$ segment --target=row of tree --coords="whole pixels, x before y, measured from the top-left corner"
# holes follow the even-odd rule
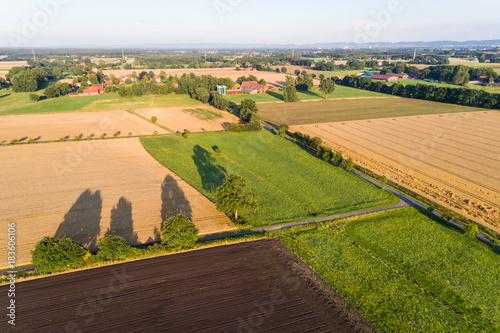
[[[411,98],[475,107],[481,107],[491,109],[500,109],[500,94],[495,94],[489,93],[483,90],[470,89],[466,88],[454,88],[440,87],[428,84],[404,85],[399,82],[391,85],[378,81],[374,81],[365,77],[361,78],[357,76],[347,76],[342,79],[336,79],[336,83],[345,86],[377,92],[399,96],[407,98]]]

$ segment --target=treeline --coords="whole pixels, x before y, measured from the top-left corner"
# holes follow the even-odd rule
[[[411,59],[409,63],[414,64],[426,64],[433,65],[450,64],[448,56],[442,55],[419,55],[415,58],[415,60]]]
[[[18,92],[33,92],[37,90],[46,82],[51,79],[55,77],[51,68],[47,67],[36,67],[32,68],[18,67],[12,67],[6,75],[6,79],[12,84],[13,91]]]
[[[345,86],[403,97],[453,104],[475,107],[479,107],[491,109],[500,109],[500,94],[495,94],[489,93],[483,90],[470,89],[466,88],[454,88],[440,87],[433,85],[426,84],[408,85],[405,86],[399,82],[392,85],[385,84],[380,81],[374,81],[365,77],[361,78],[357,76],[347,76],[342,79],[334,79],[336,83]]]
[[[257,105],[255,101],[250,99],[244,99],[241,103],[239,107],[232,103],[231,106],[233,113],[246,123],[242,124],[229,124],[225,127],[226,131],[234,132],[238,132],[257,131],[262,129],[260,122],[261,117],[258,114],[258,110]]]
[[[462,65],[456,65],[454,66],[435,66],[424,69],[420,75],[419,74],[419,79],[431,79],[443,82],[454,84],[463,84],[468,83],[470,79],[476,79],[482,76],[486,76],[487,80],[491,82],[498,79],[499,75],[495,72],[493,68],[489,68],[483,67],[474,68]]]

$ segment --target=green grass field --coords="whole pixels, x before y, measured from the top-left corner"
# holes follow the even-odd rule
[[[422,84],[433,85],[438,87],[451,88],[466,88],[486,91],[490,93],[500,93],[500,86],[483,86],[475,84],[467,84],[463,86],[461,85],[456,85],[445,83],[433,82],[429,82],[420,80],[405,79],[407,80],[403,80],[397,81],[404,85],[411,85]],[[386,82],[390,86],[397,82]]]
[[[63,97],[45,100],[27,105],[7,109],[0,112],[0,115],[15,114],[51,113],[75,111],[80,110],[95,101],[107,99],[115,99],[120,97],[115,94],[103,94],[105,95],[93,96],[74,97],[72,98],[67,96]]]
[[[411,207],[333,222],[320,226],[312,226],[287,229],[281,231],[282,241],[317,272],[327,282],[381,331],[387,332],[500,332],[500,289],[498,284],[500,280],[500,262],[497,254],[479,243],[468,239],[460,233],[422,215]]]
[[[278,125],[285,123],[291,125],[296,125],[320,123],[344,121],[370,119],[444,113],[479,111],[485,111],[483,109],[411,99],[399,98],[388,98],[384,99],[331,100],[327,101],[268,104],[263,104],[259,105],[259,112],[263,120]]]
[[[148,152],[164,165],[212,200],[215,196],[215,189],[222,184],[222,179],[229,174],[236,173],[248,180],[252,188],[259,198],[259,203],[256,209],[247,211],[241,213],[253,226],[263,226],[313,218],[308,212],[313,211],[319,216],[326,216],[394,204],[398,201],[396,197],[380,189],[368,182],[354,175],[320,160],[285,139],[267,132],[254,132],[252,133],[207,133],[190,136],[193,143],[179,137],[141,138],[141,141]],[[214,147],[220,147],[225,158],[214,153]]]
[[[378,97],[387,97],[387,95],[379,93],[348,87],[337,85],[335,91],[329,95],[329,99],[361,98]],[[248,94],[241,94],[229,95],[225,98],[231,102],[240,104],[243,99],[252,99],[259,103],[260,102],[276,102],[283,101],[283,91],[270,91],[265,94],[250,95]],[[315,87],[310,91],[299,91],[297,95],[300,100],[324,100],[324,96],[319,89],[319,87]]]
[[[0,115],[15,114],[48,113],[68,112],[73,111],[126,110],[133,110],[141,108],[156,107],[165,107],[163,108],[193,105],[202,105],[202,103],[191,98],[187,95],[177,95],[173,94],[165,96],[157,97],[120,98],[119,95],[110,93],[97,96],[67,97],[68,96],[53,99],[45,100],[32,104],[7,109],[0,111]],[[7,98],[11,105],[22,104],[23,101],[27,102],[29,93],[14,93]],[[4,105],[0,96],[0,110]],[[1,97],[3,92],[0,92]]]

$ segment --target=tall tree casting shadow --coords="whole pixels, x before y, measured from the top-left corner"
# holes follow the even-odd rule
[[[111,213],[111,217],[110,226],[106,232],[106,236],[110,235],[114,235],[123,237],[130,245],[138,245],[138,237],[136,232],[134,232],[134,224],[132,216],[132,206],[131,202],[124,197],[121,197],[118,202],[116,206],[112,208]]]
[[[184,192],[179,186],[176,180],[171,176],[167,175],[164,180],[162,184],[161,189],[162,204],[161,213],[162,221],[165,221],[169,218],[178,214],[181,214],[188,218],[192,219],[192,210],[191,206],[189,202],[185,196]]]
[[[54,238],[63,238],[68,237],[78,242],[91,251],[96,248],[96,243],[100,234],[100,228],[102,204],[102,198],[100,190],[93,192],[89,189],[86,189],[79,197],[68,212],[64,215],[64,220],[59,226],[55,234]]]
[[[214,192],[222,183],[227,174],[227,172],[225,168],[217,164],[216,159],[210,155],[208,151],[197,145],[193,150],[194,154],[192,157],[200,175],[204,190],[208,192]]]

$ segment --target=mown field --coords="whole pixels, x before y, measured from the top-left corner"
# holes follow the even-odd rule
[[[258,197],[258,204],[256,208],[243,210],[241,214],[248,222],[255,226],[272,225],[297,220],[305,220],[311,218],[311,213],[315,212],[319,216],[326,216],[395,204],[398,199],[387,192],[383,191],[362,179],[318,159],[292,143],[266,132],[257,133],[205,133],[191,136],[191,142],[179,137],[142,138],[141,141],[148,152],[159,161],[209,198],[214,201],[216,188],[222,184],[222,180],[229,174],[238,174],[248,181],[252,190]],[[222,148],[223,157],[214,153],[216,147]]]
[[[387,212],[377,213],[318,226],[311,226],[285,230],[281,232],[283,242],[316,271],[319,275],[381,331],[386,332],[498,332],[500,328],[500,289],[498,283],[500,276],[500,262],[497,254],[477,242],[467,239],[464,235],[422,215],[412,208],[404,208]]]
[[[354,88],[341,86],[337,85],[335,91],[329,95],[329,99],[357,98],[376,97],[390,97],[388,95]],[[265,94],[250,95],[248,94],[241,94],[229,95],[225,98],[231,102],[240,103],[245,98],[254,100],[257,102],[278,102],[284,100],[282,91],[270,91]],[[324,99],[324,94],[319,89],[319,87],[315,87],[310,91],[299,91],[297,95],[300,100],[313,100]]]
[[[308,103],[274,103],[259,105],[259,112],[263,120],[278,125],[285,123],[291,125],[314,124],[319,123],[369,119],[431,114],[478,111],[482,109],[440,103],[409,99],[399,98],[394,98],[378,99],[373,99],[333,100]]]
[[[45,100],[27,105],[10,108],[0,111],[0,115],[15,114],[45,113],[49,112],[54,113],[74,111],[124,110],[134,110],[139,108],[156,107],[173,107],[187,105],[201,105],[202,103],[193,99],[186,95],[177,95],[173,94],[159,97],[152,97],[122,98],[117,94],[110,93],[97,96],[63,97]],[[10,106],[27,103],[29,93],[13,93],[9,99]],[[0,109],[2,109],[4,104],[0,98]],[[1,97],[3,92],[0,92]]]

